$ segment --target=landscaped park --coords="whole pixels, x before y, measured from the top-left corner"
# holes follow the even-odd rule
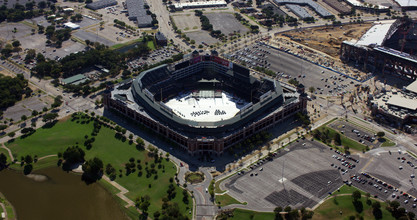
[[[169,155],[162,155],[154,146],[144,146],[144,142],[139,138],[133,141],[133,136],[126,137],[126,130],[122,128],[105,118],[95,117],[79,113],[43,127],[24,137],[19,137],[5,144],[11,150],[15,160],[11,167],[22,170],[25,165],[25,159],[29,156],[36,159],[31,162],[34,170],[52,166],[62,166],[67,148],[78,146],[85,154],[85,162],[97,157],[102,161],[104,174],[127,190],[126,197],[135,202],[135,206],[124,208],[128,203],[115,196],[121,206],[131,218],[137,219],[141,212],[145,212],[152,218],[163,215],[163,203],[169,204],[168,208],[190,218],[192,217],[193,200],[187,192],[176,184],[176,177],[177,167],[166,157]],[[102,178],[99,182],[114,195],[120,191]]]

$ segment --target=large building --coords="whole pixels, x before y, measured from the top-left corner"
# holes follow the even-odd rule
[[[152,27],[152,19],[151,15],[148,14],[147,9],[144,8],[146,4],[145,0],[126,0],[125,5],[125,6],[128,11],[128,16],[129,20],[135,21],[139,28],[150,27]]]
[[[387,20],[385,21],[378,21],[358,40],[344,41],[341,46],[340,51],[340,57],[343,62],[349,63],[353,63],[359,68],[366,72],[384,73],[394,73],[406,78],[414,80],[417,78],[417,57],[413,53],[416,49],[417,36],[413,34],[417,32],[417,25],[415,26],[413,22],[408,20]]]
[[[85,6],[90,9],[95,10],[101,9],[103,8],[112,6],[117,5],[117,1],[115,0],[98,0],[100,1],[96,1],[88,4]]]
[[[298,112],[305,111],[307,99],[302,86],[297,90],[291,86],[283,85],[274,80],[266,78],[259,80],[251,76],[249,69],[213,55],[205,55],[201,56],[194,52],[192,58],[170,65],[162,65],[143,72],[135,79],[115,86],[105,97],[104,102],[106,109],[112,109],[153,130],[159,134],[175,142],[191,155],[207,153],[220,155],[229,147],[259,132],[269,128]]]

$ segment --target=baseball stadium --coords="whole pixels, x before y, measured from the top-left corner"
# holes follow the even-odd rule
[[[115,86],[105,96],[104,102],[106,109],[114,110],[151,129],[157,133],[175,142],[191,155],[206,153],[220,155],[229,147],[280,122],[296,113],[306,109],[306,96],[302,85],[297,88],[282,84],[272,79],[266,78],[258,79],[252,76],[249,69],[219,57],[214,52],[210,55],[201,55],[195,51],[190,57],[173,64],[165,64],[142,72],[134,79],[123,82]]]

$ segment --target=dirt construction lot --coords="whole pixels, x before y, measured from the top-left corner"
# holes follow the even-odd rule
[[[353,39],[359,39],[372,25],[372,23],[367,23],[363,24],[352,24],[340,26],[335,26],[312,28],[299,30],[286,32],[277,36],[290,39],[299,43],[305,45],[314,49],[325,53],[335,58],[339,56],[339,52],[340,46],[343,41],[347,41]]]

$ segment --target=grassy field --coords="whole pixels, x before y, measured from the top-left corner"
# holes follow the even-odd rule
[[[25,138],[18,138],[13,142],[5,145],[16,155],[16,159],[22,156],[30,155],[33,156],[37,154],[38,158],[49,155],[56,154],[59,152],[62,152],[68,147],[77,143],[83,143],[85,139],[84,138],[85,134],[90,136],[93,128],[93,123],[91,122],[87,124],[76,123],[75,121],[67,120],[66,121],[57,123],[56,125],[51,128],[42,128],[38,129],[35,133]]]
[[[234,220],[274,220],[275,216],[274,213],[270,212],[258,212],[247,210],[239,209],[235,209],[233,212],[233,217],[229,219]]]
[[[382,144],[381,146],[384,147],[389,147],[397,145],[392,141],[386,138],[382,138],[385,140]]]
[[[125,195],[134,201],[137,197],[142,196],[149,195],[151,204],[148,211],[151,215],[156,211],[161,209],[162,202],[162,198],[167,195],[168,187],[170,183],[170,178],[173,178],[177,170],[175,165],[171,162],[163,158],[160,165],[154,163],[153,157],[148,157],[148,151],[142,150],[138,150],[134,144],[129,144],[129,141],[122,142],[121,140],[115,138],[115,132],[109,128],[102,126],[92,145],[91,149],[87,150],[83,145],[86,134],[90,137],[93,130],[93,122],[85,123],[75,120],[68,120],[59,122],[51,128],[43,129],[38,129],[35,133],[28,137],[23,139],[19,138],[7,146],[14,152],[19,155],[38,155],[39,158],[43,156],[62,152],[69,146],[75,145],[77,141],[80,147],[84,150],[86,154],[85,159],[96,157],[100,158],[103,162],[105,167],[109,162],[116,170],[117,176],[115,181],[130,191]],[[183,198],[182,189],[175,185],[176,195],[171,201],[177,202],[182,213],[188,213],[192,206],[192,201],[189,197],[190,204],[185,205],[182,200]],[[127,175],[124,164],[128,163],[130,158],[134,158],[136,166],[138,164],[137,160],[140,160],[143,175],[139,175],[139,169],[134,172]],[[150,168],[155,165],[156,174],[146,177],[145,167]],[[45,162],[53,161],[49,165],[56,165],[57,157],[45,159]],[[109,192],[116,193],[116,191],[105,184],[104,187],[109,188]],[[37,170],[38,163],[41,165],[43,159],[33,166]]]
[[[361,144],[358,142],[349,138],[344,135],[339,133],[341,137],[341,142],[342,146],[347,146],[351,149],[353,149],[361,151],[365,149],[365,145]],[[319,128],[321,132],[323,129],[321,128],[328,129],[329,131],[329,136],[332,140],[337,132],[338,134],[338,132],[333,129],[326,126],[323,126]]]
[[[346,185],[344,185],[338,190],[337,190],[333,193],[331,194],[334,195],[347,194],[351,194],[355,191],[358,190],[360,191],[362,195],[366,195],[364,194],[366,193],[360,190],[355,187]]]
[[[215,195],[216,205],[220,205],[221,207],[226,206],[232,204],[244,204],[246,203],[242,203],[237,200],[226,193],[227,194],[219,195]]]
[[[329,199],[319,206],[314,212],[313,220],[332,220],[349,219],[349,216],[361,216],[365,219],[374,219],[372,212],[372,207],[366,203],[366,198],[362,195],[361,199],[363,206],[363,210],[360,214],[356,211],[353,204],[351,195],[347,195],[343,196],[339,196]],[[390,220],[396,219],[385,209],[386,205],[385,203],[381,202],[381,206],[382,214],[384,220]],[[340,215],[340,211],[342,211],[342,215]],[[370,200],[374,201],[373,199]]]

